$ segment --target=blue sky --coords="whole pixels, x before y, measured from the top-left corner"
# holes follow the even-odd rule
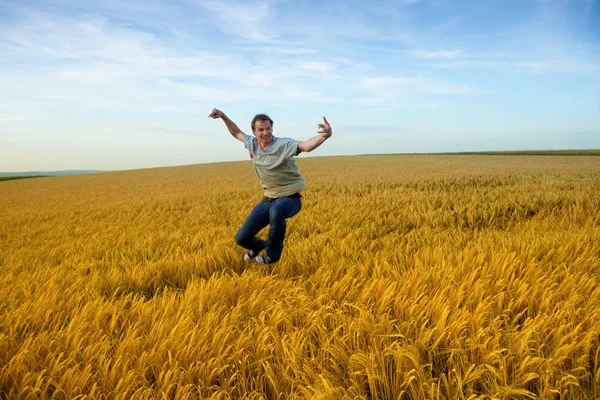
[[[577,149],[600,148],[600,3],[595,0],[534,0],[459,1],[439,0],[341,1],[278,0],[250,1],[189,0],[171,1],[34,1],[0,0],[0,171],[79,169],[128,169],[248,159],[244,146],[229,135],[221,121],[206,118],[213,107],[225,111],[248,135],[253,114],[267,112],[275,122],[275,135],[303,140],[315,135],[323,114],[332,123],[334,136],[311,155],[537,149]]]

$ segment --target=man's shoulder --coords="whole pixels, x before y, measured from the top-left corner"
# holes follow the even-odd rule
[[[292,138],[284,137],[277,137],[273,136],[273,144],[275,144],[279,147],[280,146],[284,146],[290,143],[295,143],[299,141]]]
[[[248,148],[250,144],[252,144],[255,139],[256,139],[255,137],[250,135],[244,134],[244,139],[243,141],[246,147]]]

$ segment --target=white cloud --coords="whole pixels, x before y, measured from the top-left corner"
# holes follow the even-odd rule
[[[600,72],[600,62],[584,62],[575,60],[563,59],[537,59],[539,60],[517,61],[508,63],[508,66],[517,70],[517,71],[535,74],[539,74],[549,72],[559,72],[573,74],[581,74],[592,75],[600,78],[599,70]]]
[[[236,34],[250,40],[269,43],[274,41],[276,37],[270,27],[270,23],[271,6],[267,1],[263,0],[251,3],[238,1],[208,0],[199,0],[197,4],[209,10],[216,21],[221,30],[227,34]]]
[[[210,87],[205,85],[193,83],[182,83],[174,82],[166,78],[159,79],[159,87],[166,89],[176,97],[180,96],[187,99],[195,99],[199,101],[219,103],[234,102],[249,100],[257,97],[257,92],[250,92],[242,90],[229,88],[227,89],[216,87]],[[262,97],[265,96],[259,93],[258,97]]]
[[[555,67],[557,63],[556,61],[524,61],[520,62],[516,62],[512,65],[517,69],[529,73],[537,74],[546,72]]]
[[[360,80],[360,86],[366,89],[376,90],[387,87],[392,86],[406,86],[410,84],[415,82],[418,78],[398,77],[370,77],[368,78],[364,78]]]
[[[400,0],[395,3],[396,4],[401,7],[405,6],[403,7],[409,6],[420,2],[423,0]]]
[[[190,102],[228,103],[252,100],[269,100],[276,88],[278,97],[293,100],[309,99],[324,101],[320,91],[307,89],[294,82],[297,77],[321,79],[336,70],[336,63],[321,61],[294,61],[293,54],[283,59],[270,57],[260,62],[252,62],[242,54],[214,53],[209,51],[181,53],[157,36],[128,27],[116,25],[94,15],[84,18],[71,19],[38,12],[29,12],[27,23],[17,26],[0,28],[0,38],[6,39],[0,46],[0,56],[14,64],[7,67],[0,66],[0,82],[18,90],[23,102],[40,114],[49,114],[49,108],[60,103],[70,104],[70,109],[79,108],[116,111],[125,110],[184,112]],[[314,51],[300,48],[292,52],[303,58]],[[8,111],[20,113],[27,107],[16,108],[14,104]],[[20,63],[25,67],[15,71],[14,67]],[[214,8],[219,4],[212,2]]]
[[[462,51],[458,50],[415,50],[407,52],[407,54],[411,55],[417,58],[432,59],[456,59],[462,55]]]
[[[322,76],[327,76],[334,72],[336,68],[336,64],[330,62],[314,61],[308,62],[301,62],[296,64],[296,68],[311,73]]]
[[[301,55],[314,54],[318,53],[318,51],[314,49],[298,48],[286,48],[282,49],[275,50],[277,51],[281,54],[290,55]]]
[[[400,95],[413,95],[418,94],[431,96],[446,95],[471,95],[482,94],[482,91],[472,86],[467,84],[421,77],[368,77],[360,80],[360,86],[365,89],[383,98],[396,97]]]
[[[314,100],[324,101],[323,95],[321,91],[317,90],[304,89],[300,88],[288,88],[284,90],[283,89],[282,93],[285,98],[291,99]]]
[[[431,65],[438,68],[455,68],[453,69],[462,68],[471,68],[484,69],[499,68],[502,64],[496,61],[488,60],[466,59],[450,61],[443,62],[439,62]]]

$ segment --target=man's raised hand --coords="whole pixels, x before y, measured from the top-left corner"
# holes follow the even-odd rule
[[[222,118],[225,114],[221,111],[217,109],[213,109],[209,115],[209,118],[218,119],[218,118]]]
[[[323,117],[324,123],[320,124],[318,124],[319,129],[318,134],[323,137],[328,138],[333,135],[332,134],[332,130],[331,126],[325,117]]]

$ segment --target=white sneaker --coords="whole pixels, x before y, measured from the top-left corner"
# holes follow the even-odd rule
[[[243,260],[247,262],[251,261],[259,254],[252,250],[248,250],[244,253],[243,258]]]
[[[255,257],[255,262],[259,264],[264,264],[264,265],[273,263],[273,262],[268,256],[264,255],[260,255]]]

